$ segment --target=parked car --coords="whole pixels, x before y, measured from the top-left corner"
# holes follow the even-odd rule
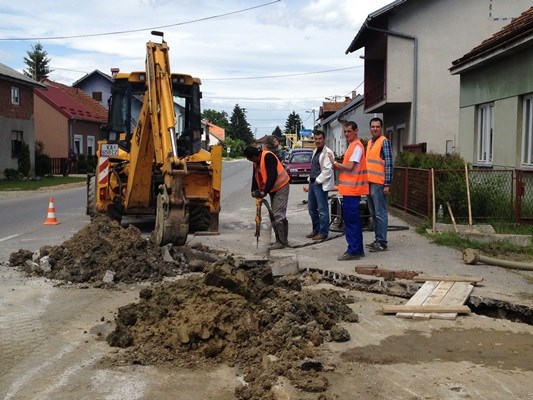
[[[301,181],[306,181],[310,174],[311,168],[311,163],[313,151],[309,149],[301,149],[307,151],[298,151],[291,154],[289,159],[285,166],[285,170],[286,170],[290,178],[290,182]]]
[[[310,152],[312,153],[314,149],[312,148],[291,148],[285,153],[285,157],[283,161],[284,164],[286,165],[289,161],[293,154],[300,152]]]

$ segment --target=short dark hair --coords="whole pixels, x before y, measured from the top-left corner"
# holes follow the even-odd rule
[[[260,155],[260,151],[257,147],[253,146],[249,146],[244,149],[244,154],[247,159],[250,159],[256,157]]]
[[[326,137],[326,133],[322,130],[313,130],[313,135],[320,135],[324,138]]]
[[[356,122],[352,121],[348,121],[343,124],[343,127],[349,127],[354,131],[358,129],[358,126]]]
[[[380,122],[380,126],[383,127],[383,121],[382,119],[378,117],[375,117],[371,119],[369,123],[369,127],[372,123],[373,122]]]

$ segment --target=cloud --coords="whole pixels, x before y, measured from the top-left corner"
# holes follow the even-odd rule
[[[108,73],[112,67],[118,67],[123,71],[144,69],[145,46],[146,40],[160,40],[150,36],[150,29],[162,26],[169,48],[172,70],[189,73],[203,79],[204,107],[217,109],[231,114],[234,105],[238,103],[249,110],[247,115],[252,127],[257,127],[259,134],[270,134],[277,124],[283,127],[288,114],[293,111],[302,115],[311,108],[318,109],[325,96],[349,94],[363,80],[362,67],[321,74],[305,74],[313,72],[361,66],[362,62],[356,55],[344,53],[367,15],[389,2],[385,0],[293,0],[281,1],[247,11],[237,11],[268,3],[268,1],[221,0],[95,0],[88,2],[60,0],[39,1],[27,0],[3,5],[0,9],[0,17],[3,22],[0,38],[61,36],[66,38],[55,40],[40,40],[51,59],[52,79],[68,85],[95,69]],[[26,68],[21,59],[36,41],[0,41],[0,54],[2,62],[18,70]],[[291,74],[296,76],[245,80],[216,80],[222,78],[264,77]],[[143,29],[135,32],[86,37],[66,37],[134,30]]]

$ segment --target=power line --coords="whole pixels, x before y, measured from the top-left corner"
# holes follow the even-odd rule
[[[362,65],[359,66],[347,67],[335,69],[320,71],[310,72],[298,73],[288,74],[276,75],[262,76],[246,77],[224,78],[202,78],[202,81],[217,81],[240,80],[263,79],[273,78],[288,77],[308,75],[325,73],[334,72],[351,69],[360,68],[364,66]]]
[[[40,41],[47,40],[53,40],[66,39],[81,38],[105,36],[116,35],[138,32],[149,30],[153,30],[179,26],[215,19],[248,11],[271,5],[282,0],[275,0],[255,6],[234,11],[216,15],[178,23],[166,25],[144,28],[135,29],[129,30],[100,33],[80,35],[64,36],[37,37],[15,38],[0,38],[0,41],[25,41],[36,40]]]

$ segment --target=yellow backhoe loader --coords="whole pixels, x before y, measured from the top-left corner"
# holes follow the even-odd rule
[[[161,43],[148,42],[144,71],[127,73],[115,72],[109,107],[108,123],[101,128],[107,139],[98,141],[97,154],[98,160],[96,172],[87,176],[87,215],[94,215],[98,213],[106,214],[113,219],[120,221],[124,215],[140,216],[155,215],[155,225],[151,240],[160,245],[169,243],[184,245],[189,232],[205,231],[218,232],[218,220],[220,209],[221,174],[222,164],[222,145],[209,146],[208,132],[204,133],[201,125],[200,92],[201,80],[190,75],[170,72],[168,48],[161,32],[153,31],[152,35],[161,36]]]

